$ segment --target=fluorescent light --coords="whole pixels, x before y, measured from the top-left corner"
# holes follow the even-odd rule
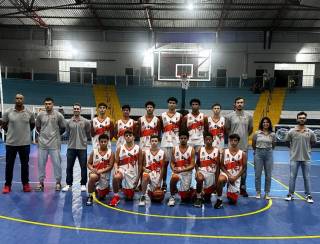
[[[194,5],[191,3],[190,2],[187,6],[188,11],[189,10],[193,10],[194,9]]]

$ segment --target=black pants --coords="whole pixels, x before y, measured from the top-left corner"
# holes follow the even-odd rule
[[[66,181],[67,185],[72,185],[73,183],[73,169],[75,162],[77,156],[80,164],[81,172],[81,185],[86,185],[87,181],[87,151],[85,148],[84,150],[78,149],[67,149],[67,162],[66,177]]]
[[[20,146],[12,146],[6,145],[6,159],[5,182],[6,180],[5,185],[10,186],[11,186],[12,183],[14,166],[17,153],[19,153],[20,160],[21,164],[21,178],[22,184],[26,184],[29,183],[29,167],[28,162],[29,164],[30,145]]]

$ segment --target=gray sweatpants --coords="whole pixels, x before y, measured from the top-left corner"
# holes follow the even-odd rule
[[[46,165],[48,158],[48,156],[49,154],[52,162],[54,172],[54,176],[56,180],[56,182],[61,182],[62,169],[61,164],[60,149],[42,149],[38,148],[38,166],[39,182],[43,182],[45,178],[46,172]]]

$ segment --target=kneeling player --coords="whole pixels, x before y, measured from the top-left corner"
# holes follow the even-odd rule
[[[124,132],[125,144],[116,149],[114,168],[113,185],[114,196],[108,205],[113,206],[117,206],[120,200],[118,193],[121,182],[122,182],[123,192],[127,200],[132,200],[134,196],[134,190],[138,183],[140,177],[141,171],[141,165],[142,153],[138,145],[135,145],[134,142],[133,132],[131,130],[127,130]]]
[[[163,165],[165,161],[165,154],[163,150],[158,147],[159,139],[157,135],[152,135],[150,138],[151,149],[146,149],[143,155],[143,165],[142,188],[142,195],[139,202],[139,206],[145,206],[146,194],[147,190],[150,197],[151,201],[160,202],[164,199],[164,195],[165,195],[164,191],[160,189],[161,184],[163,176]]]
[[[194,203],[194,207],[201,207],[203,201],[201,195],[203,191],[203,197],[205,201],[210,201],[212,194],[216,185],[216,180],[219,175],[219,168],[220,158],[219,149],[213,146],[213,136],[208,132],[204,134],[204,138],[205,146],[201,147],[197,153],[196,176],[196,180],[197,184],[196,187],[196,191],[197,197]]]
[[[223,187],[227,182],[227,197],[230,204],[236,204],[238,199],[238,195],[240,190],[240,185],[241,177],[246,167],[247,159],[246,153],[239,149],[238,145],[240,140],[239,134],[230,134],[229,137],[229,148],[225,149],[223,153],[220,165],[221,172],[218,179],[217,188],[217,200],[214,206],[214,208],[218,209],[223,207],[222,200],[222,193]]]
[[[188,146],[189,135],[187,131],[179,131],[179,139],[180,145],[175,147],[173,150],[172,159],[170,165],[173,173],[172,174],[170,182],[170,191],[171,195],[168,202],[168,206],[175,206],[175,195],[178,191],[177,184],[180,180],[180,185],[179,194],[181,198],[181,201],[186,202],[191,200],[194,193],[190,188],[192,177],[192,172],[195,165],[195,152],[192,146]]]
[[[103,134],[98,137],[99,148],[93,150],[89,157],[88,161],[87,166],[90,171],[89,175],[88,190],[88,197],[86,205],[91,206],[93,202],[93,197],[92,195],[96,188],[96,190],[98,199],[104,198],[109,192],[110,188],[109,189],[110,175],[111,171],[113,167],[114,159],[114,155],[108,147],[109,139],[108,135]]]

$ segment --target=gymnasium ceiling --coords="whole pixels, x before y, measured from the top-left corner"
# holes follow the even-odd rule
[[[320,0],[174,0],[76,0],[0,0],[0,26],[21,27],[57,28],[63,27],[116,30],[187,31],[227,31],[231,30],[238,31],[263,30],[306,31],[320,31]]]

